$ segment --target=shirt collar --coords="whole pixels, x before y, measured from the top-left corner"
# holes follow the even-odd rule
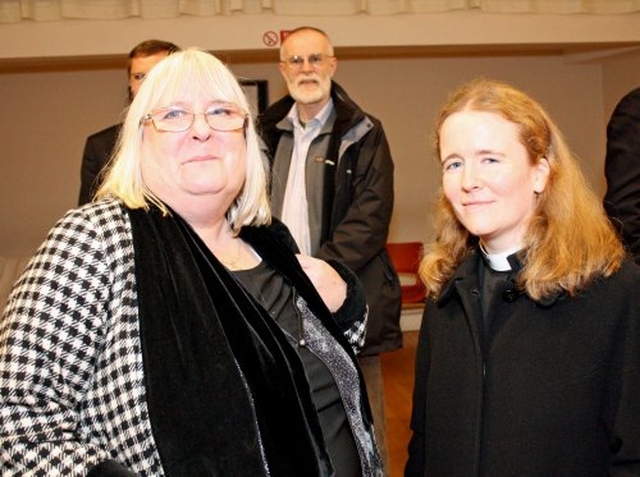
[[[320,127],[324,125],[328,119],[333,109],[333,100],[331,97],[327,103],[314,118],[307,123],[307,125],[316,125]],[[291,123],[295,126],[299,127],[303,127],[299,119],[298,109],[297,102],[295,102],[287,115],[287,117]]]

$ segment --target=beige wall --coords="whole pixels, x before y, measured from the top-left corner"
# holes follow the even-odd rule
[[[428,205],[438,187],[440,171],[431,154],[430,133],[435,115],[448,92],[462,82],[479,75],[510,81],[528,91],[548,108],[581,158],[587,173],[599,193],[603,193],[602,162],[604,157],[606,120],[618,98],[634,85],[640,61],[638,52],[614,57],[606,55],[602,58],[558,53],[558,48],[524,48],[506,52],[498,47],[494,55],[485,44],[478,55],[469,47],[456,51],[416,54],[376,57],[374,48],[365,55],[350,55],[340,61],[336,78],[364,108],[382,120],[386,128],[396,165],[396,199],[390,240],[426,240],[431,232]],[[76,68],[58,67],[21,71],[19,67],[2,70],[2,58],[33,55],[39,42],[31,40],[11,53],[0,49],[0,102],[3,112],[0,116],[0,223],[0,256],[31,254],[38,246],[53,223],[68,209],[75,206],[78,192],[80,160],[86,136],[117,121],[125,100],[125,75],[120,66],[95,68],[83,62]],[[269,80],[271,101],[277,99],[285,90],[274,63],[244,61],[230,66],[240,76]],[[63,40],[67,54],[86,54],[87,44],[73,48]],[[144,38],[163,35],[149,34],[143,37],[127,37],[128,47]],[[55,47],[42,47],[53,55],[61,53]],[[112,37],[105,42],[111,50],[116,47]],[[197,43],[170,38],[184,46]],[[105,48],[96,42],[96,51]],[[1,39],[6,27],[0,26]]]
[[[622,96],[631,90],[640,86],[640,49],[636,48],[627,52],[606,60],[603,62],[603,98],[605,106],[605,115],[608,120],[615,106]]]
[[[434,116],[449,90],[469,78],[480,75],[508,80],[529,91],[547,106],[565,132],[596,184],[600,183],[601,164],[604,147],[604,117],[602,97],[602,74],[600,66],[567,64],[561,56],[519,56],[477,57],[347,60],[340,62],[336,78],[361,105],[384,122],[396,164],[396,202],[391,235],[392,240],[425,240],[430,232],[427,205],[438,186],[439,170],[431,156],[430,131]],[[119,70],[83,71],[13,74],[0,75],[0,91],[4,114],[0,115],[0,130],[3,136],[0,159],[2,164],[0,214],[3,224],[0,234],[1,255],[30,253],[40,242],[51,225],[65,211],[75,205],[79,183],[79,165],[86,135],[116,121],[124,101],[124,74]],[[271,100],[281,95],[284,89],[273,64],[244,64],[231,67],[238,75],[269,79]]]
[[[194,45],[216,51],[269,49],[264,40],[265,33],[271,31],[276,33],[309,23],[327,31],[337,46],[351,47],[372,46],[380,47],[417,46],[441,47],[475,45],[564,45],[605,47],[617,44],[640,41],[640,12],[626,15],[586,15],[488,14],[477,9],[428,14],[369,15],[319,16],[305,17],[270,13],[208,17],[183,16],[176,18],[143,21],[137,18],[115,21],[79,20],[33,22],[29,21],[0,25],[0,58],[74,57],[121,54],[143,39],[157,37],[173,41],[183,46]]]

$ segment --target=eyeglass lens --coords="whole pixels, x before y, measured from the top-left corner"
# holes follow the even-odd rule
[[[318,53],[314,53],[306,57],[306,61],[308,61],[309,65],[313,67],[317,66],[323,63],[325,55]],[[287,63],[293,67],[299,68],[303,66],[305,61],[305,57],[300,55],[295,55],[288,58]]]
[[[187,130],[193,125],[196,115],[200,114],[204,115],[206,122],[212,129],[220,131],[230,131],[240,129],[245,126],[246,115],[232,108],[218,107],[199,113],[177,108],[167,108],[158,110],[148,115],[147,118],[152,120],[154,126],[157,130],[178,132]]]

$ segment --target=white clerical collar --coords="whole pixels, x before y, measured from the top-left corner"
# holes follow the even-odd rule
[[[496,253],[491,253],[487,252],[482,243],[480,243],[480,248],[483,255],[491,268],[496,271],[508,271],[512,269],[512,268],[508,260],[508,257],[514,254],[523,248],[521,245],[514,246],[504,251]]]

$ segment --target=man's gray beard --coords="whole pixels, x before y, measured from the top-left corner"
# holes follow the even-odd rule
[[[320,85],[316,91],[310,92],[306,92],[300,93],[300,89],[297,87],[293,88],[290,94],[295,101],[302,104],[312,104],[320,102],[324,99],[329,95],[329,90],[325,91],[324,87]]]

